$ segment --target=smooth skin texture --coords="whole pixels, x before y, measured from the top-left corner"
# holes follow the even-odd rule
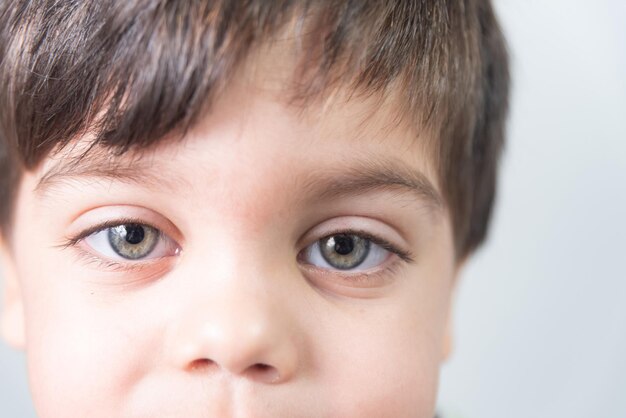
[[[6,279],[2,328],[5,339],[27,353],[29,377],[36,410],[41,418],[95,417],[433,417],[439,369],[448,352],[450,307],[457,269],[448,212],[436,197],[438,181],[423,138],[394,122],[394,101],[337,94],[332,100],[299,113],[277,97],[275,82],[259,83],[259,77],[239,75],[211,111],[182,141],[166,141],[145,154],[113,158],[95,151],[100,160],[64,171],[58,167],[80,152],[88,138],[46,160],[36,171],[27,173],[20,187],[12,240],[1,246]],[[368,269],[341,270],[324,263],[310,251],[319,240],[340,231],[357,231],[386,241],[407,255],[406,260],[372,242]],[[162,230],[157,246],[144,259],[126,260],[112,253],[105,232],[76,241],[71,239],[108,221],[109,226],[131,220]],[[373,167],[405,166],[423,181],[416,189],[361,180],[366,162],[381,161]]]

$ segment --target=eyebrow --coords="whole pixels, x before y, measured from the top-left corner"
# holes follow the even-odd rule
[[[300,185],[306,191],[302,194],[309,196],[315,200],[331,200],[343,197],[364,195],[374,191],[401,194],[408,194],[418,199],[419,202],[437,210],[443,210],[444,202],[440,194],[425,174],[401,160],[377,157],[370,157],[348,164],[324,170],[324,174],[314,173],[308,174]]]
[[[98,156],[86,156],[68,161],[63,160],[58,162],[45,172],[33,190],[41,198],[46,198],[53,187],[82,179],[107,180],[145,187],[164,188],[173,190],[188,185],[187,181],[182,178],[172,176],[170,172],[166,174],[159,171],[142,159],[136,159],[129,162],[116,161]]]
[[[377,191],[412,195],[421,203],[436,210],[443,210],[444,200],[425,174],[401,160],[379,157],[369,156],[364,158],[334,167],[295,176],[296,189],[301,190],[300,195],[310,201],[327,201],[345,197],[362,195]],[[48,170],[41,178],[34,190],[42,198],[46,197],[51,189],[60,184],[82,179],[107,180],[145,187],[150,187],[175,191],[191,184],[186,180],[161,171],[141,159],[124,163],[96,157],[87,157],[69,162],[60,161]]]

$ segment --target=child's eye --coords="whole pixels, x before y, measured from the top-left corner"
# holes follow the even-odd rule
[[[408,259],[409,255],[383,240],[364,233],[342,232],[327,236],[317,241],[305,249],[302,254],[303,261],[323,269],[333,269],[345,271],[354,271],[358,266],[358,271],[367,270],[378,266],[387,260],[393,252],[404,259]]]
[[[147,225],[136,223],[128,223],[112,226],[104,227],[88,235],[83,238],[84,242],[95,251],[111,259],[117,260],[121,259],[134,261],[159,258],[177,254],[177,245],[173,240],[159,230]]]

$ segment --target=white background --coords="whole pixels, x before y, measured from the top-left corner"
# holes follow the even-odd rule
[[[499,199],[489,243],[475,256],[462,277],[455,314],[457,340],[454,356],[442,372],[440,403],[448,417],[479,418],[626,418],[626,237],[626,0],[495,0],[512,51],[514,86],[509,141],[502,168]],[[0,343],[0,417],[15,418],[34,417],[27,390],[24,357]]]

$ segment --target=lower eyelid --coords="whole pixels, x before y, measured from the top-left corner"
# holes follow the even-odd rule
[[[165,270],[172,260],[180,254],[178,250],[174,256],[159,257],[133,261],[129,260],[121,261],[108,258],[105,256],[96,254],[93,249],[87,249],[83,247],[88,243],[83,243],[82,240],[70,247],[75,253],[79,262],[81,262],[85,265],[104,272],[117,273],[129,273],[140,274],[157,269]]]
[[[106,258],[93,253],[93,252],[80,247],[80,243],[76,248],[79,259],[87,265],[93,265],[100,269],[113,272],[126,271],[140,271],[150,267],[160,260],[159,258],[150,259],[142,261],[125,261],[121,262],[116,260]]]
[[[81,249],[77,249],[77,260],[87,266],[91,266],[97,274],[90,273],[85,279],[86,282],[91,282],[91,285],[100,286],[106,286],[102,288],[116,288],[123,287],[124,290],[129,290],[156,282],[167,275],[174,265],[173,257],[167,257],[172,260],[167,261],[158,259],[150,260],[150,262],[128,263],[120,263],[113,261],[102,259]]]
[[[402,261],[398,256],[397,259],[380,269],[370,272],[364,272],[342,273],[337,270],[330,270],[311,265],[303,267],[311,280],[323,286],[328,285],[332,285],[342,287],[367,288],[378,288],[390,284],[394,282],[397,274],[402,266]]]

